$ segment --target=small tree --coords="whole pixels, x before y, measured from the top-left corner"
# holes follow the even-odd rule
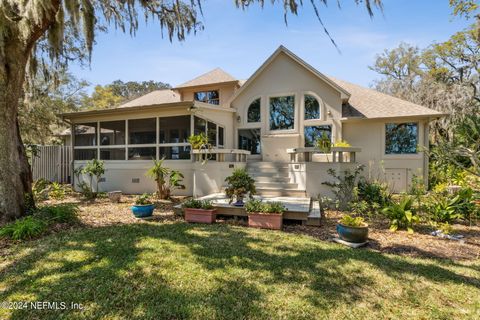
[[[357,186],[358,178],[360,174],[364,169],[364,165],[360,165],[355,168],[353,172],[348,169],[343,172],[343,175],[338,174],[334,169],[329,169],[328,172],[335,180],[334,182],[323,182],[322,184],[326,185],[332,188],[332,192],[334,193],[336,198],[339,202],[339,209],[342,211],[348,210],[350,202],[354,201],[355,193],[355,187]]]
[[[146,175],[154,179],[157,185],[157,197],[160,199],[169,199],[172,191],[176,189],[185,189],[185,185],[181,183],[183,181],[184,175],[180,171],[171,169],[163,166],[164,158],[160,160],[153,160],[153,166],[147,171]]]

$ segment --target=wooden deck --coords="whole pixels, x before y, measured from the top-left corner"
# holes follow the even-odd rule
[[[280,202],[285,206],[286,210],[283,215],[283,220],[294,220],[301,221],[303,224],[315,226],[319,226],[321,215],[318,201],[312,201],[312,199],[307,197],[277,197],[255,196],[254,199],[260,199],[264,201],[271,201]],[[239,217],[244,217],[248,216],[244,207],[236,207],[228,203],[228,199],[222,192],[198,198],[202,200],[210,200],[213,202],[213,206],[217,209],[217,214],[219,215]],[[183,215],[183,210],[179,204],[175,209],[176,213]]]

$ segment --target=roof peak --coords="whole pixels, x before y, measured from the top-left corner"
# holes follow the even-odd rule
[[[217,83],[230,82],[239,81],[231,75],[219,67],[213,69],[196,77],[193,79],[179,85],[175,87],[175,89],[188,87],[208,85]]]

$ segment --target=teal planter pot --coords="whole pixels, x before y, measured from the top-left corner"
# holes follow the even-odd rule
[[[132,211],[135,217],[139,218],[143,218],[152,216],[155,206],[154,204],[151,204],[147,205],[133,205],[131,208]]]
[[[339,223],[336,227],[338,235],[342,240],[353,243],[363,243],[367,241],[368,237],[368,226],[354,227],[346,226]]]

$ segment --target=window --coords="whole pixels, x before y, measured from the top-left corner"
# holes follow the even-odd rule
[[[285,130],[294,129],[295,100],[294,96],[285,96],[281,97],[274,97],[270,98],[270,130]]]
[[[320,126],[305,126],[304,130],[305,146],[306,147],[316,147],[317,145],[317,141],[319,140],[326,141],[326,145],[331,143],[332,135],[332,127],[329,125],[322,125]]]
[[[125,160],[125,148],[104,148],[100,149],[100,159],[103,160]]]
[[[250,104],[250,105],[247,112],[247,122],[260,122],[261,120],[261,111],[260,113],[261,99],[259,98],[255,100]]]
[[[261,153],[260,133],[260,129],[240,129],[242,130],[238,130],[238,134],[239,142],[238,140],[239,149],[246,150],[250,151],[252,155],[259,154]]]
[[[89,160],[96,159],[97,157],[97,149],[75,149],[74,152],[74,159],[77,160]]]
[[[105,145],[125,145],[125,121],[121,121],[116,121],[100,122],[100,145],[104,146]]]
[[[97,123],[95,122],[93,123],[88,123],[78,124],[74,126],[74,146],[97,146]]]
[[[139,148],[129,148],[128,151],[128,160],[152,160],[156,159],[156,147],[141,147]]]
[[[164,158],[168,160],[186,160],[190,159],[190,146],[172,146],[170,147],[160,147],[159,150],[159,158]]]
[[[320,105],[318,101],[314,96],[310,95],[305,95],[304,98],[305,115],[304,118],[305,120],[320,119]]]
[[[224,145],[224,128],[219,126],[218,127],[218,145],[219,147],[223,147]]]
[[[142,119],[128,120],[129,144],[156,144],[156,118],[151,118],[147,119]]]
[[[216,124],[212,122],[208,122],[207,133],[208,140],[209,144],[210,144],[215,147],[218,144],[216,143],[217,137],[217,126]]]
[[[190,135],[190,116],[177,116],[173,117],[166,117],[160,118],[159,123],[159,144],[170,143],[187,143]]]
[[[417,123],[387,123],[385,126],[385,154],[417,154],[418,134],[418,127]]]
[[[201,118],[195,116],[194,119],[194,134],[197,135],[201,133],[206,133],[206,129],[207,121]]]
[[[213,90],[211,91],[207,91],[195,92],[194,95],[194,100],[206,103],[217,105],[219,105],[219,91],[217,90]]]

